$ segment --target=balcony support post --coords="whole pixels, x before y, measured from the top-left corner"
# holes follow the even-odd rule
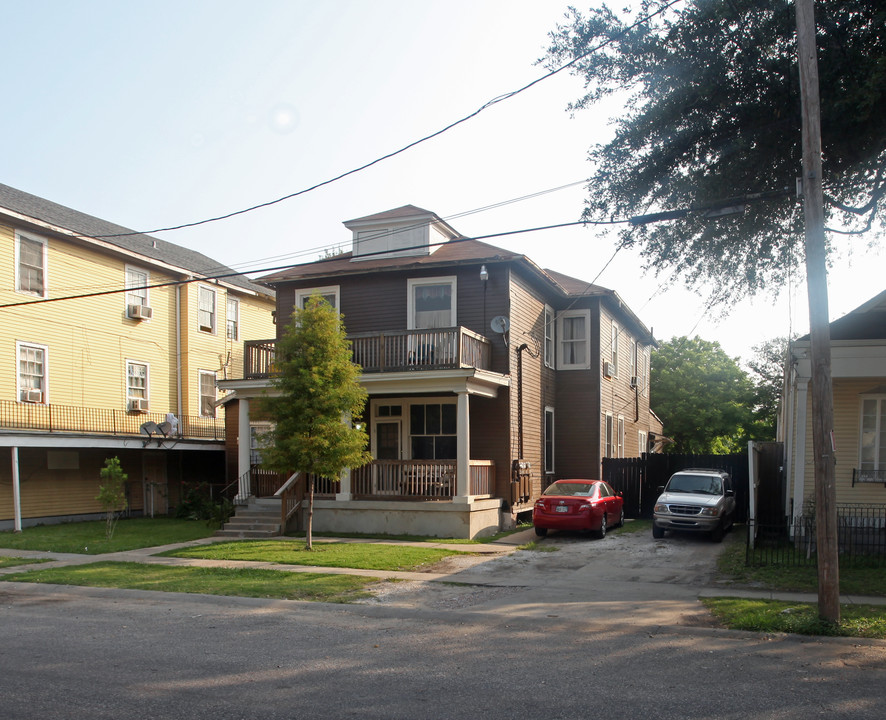
[[[238,412],[238,470],[239,482],[237,496],[238,501],[246,500],[251,494],[251,480],[250,476],[251,462],[250,408],[248,399],[241,397],[239,401]]]
[[[458,392],[457,397],[457,450],[456,473],[456,490],[453,502],[459,502],[468,503],[470,490],[470,431],[469,408],[469,396],[467,392]]]
[[[11,446],[12,478],[14,521],[14,533],[22,533],[21,507],[20,486],[18,447]]]

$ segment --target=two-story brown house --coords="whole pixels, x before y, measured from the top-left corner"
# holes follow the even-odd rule
[[[495,531],[531,505],[550,481],[565,477],[600,477],[601,457],[639,456],[661,432],[661,423],[649,409],[649,353],[655,338],[614,292],[537,266],[525,256],[463,237],[434,213],[410,205],[343,223],[353,234],[353,251],[266,276],[260,280],[277,290],[278,333],[282,332],[293,309],[318,292],[341,311],[369,397],[364,417],[375,461],[334,483],[314,505],[314,527],[321,530],[402,533],[470,537]],[[230,476],[241,478],[241,498],[252,494],[250,444],[236,441],[254,434],[249,401],[272,389],[266,374],[274,340],[247,343],[245,377],[220,383],[228,391],[228,419],[239,409],[238,426],[229,421],[230,458],[239,458]]]

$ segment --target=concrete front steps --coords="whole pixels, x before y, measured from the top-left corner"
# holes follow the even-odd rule
[[[235,513],[222,529],[216,531],[215,536],[220,537],[243,538],[269,538],[281,535],[280,517],[281,513],[281,504],[278,498],[249,498],[248,504],[244,506],[237,506]]]

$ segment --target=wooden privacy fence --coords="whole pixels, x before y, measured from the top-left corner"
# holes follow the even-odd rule
[[[702,468],[723,470],[729,473],[732,479],[736,500],[735,522],[746,523],[748,516],[748,482],[749,474],[748,455],[744,453],[725,455],[653,454],[646,454],[638,458],[604,458],[602,464],[603,479],[624,496],[625,516],[631,518],[651,518],[655,501],[659,494],[658,488],[666,484],[671,475],[678,471],[693,468]]]

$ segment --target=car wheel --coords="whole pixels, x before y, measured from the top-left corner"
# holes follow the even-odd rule
[[[624,510],[622,509],[620,512],[620,516],[619,521],[617,527],[619,527],[620,528],[624,526],[625,518]]]
[[[544,537],[547,535],[548,529],[543,527],[537,527],[536,525],[535,530],[535,534],[539,537]]]
[[[654,539],[659,539],[663,538],[665,533],[664,529],[654,524],[653,523],[652,530],[652,535]]]
[[[604,513],[601,518],[600,528],[595,533],[597,538],[601,539],[605,538],[607,530],[607,515]]]
[[[716,543],[719,543],[723,541],[725,532],[724,528],[722,524],[721,524],[711,531],[711,540]]]

